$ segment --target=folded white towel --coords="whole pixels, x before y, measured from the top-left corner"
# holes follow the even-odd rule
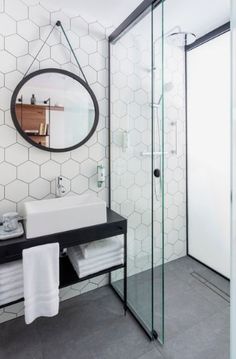
[[[124,251],[122,248],[118,250],[112,252],[99,255],[99,256],[87,259],[83,256],[80,246],[76,246],[68,249],[68,254],[73,254],[79,263],[79,266],[81,269],[85,267],[92,266],[94,266],[93,267],[101,262],[103,263],[104,262],[109,261],[113,258],[119,256],[123,256],[124,252]]]
[[[23,269],[22,260],[17,260],[19,261],[10,262],[5,264],[1,264],[0,267],[0,278],[4,278],[4,277],[13,275],[17,272],[23,272]]]
[[[19,295],[20,292],[22,295],[21,297],[23,297],[23,286],[23,282],[19,284],[20,285],[13,288],[11,288],[6,291],[2,293],[1,292],[0,299],[0,300],[4,300],[9,298],[10,297],[17,295]],[[10,304],[10,301],[9,302]]]
[[[72,264],[79,277],[83,277],[106,269],[123,263],[124,261],[123,251],[118,251],[118,254],[101,256],[97,258],[90,260],[84,258],[79,246],[75,247],[69,248],[67,253]]]
[[[10,295],[5,298],[4,299],[0,298],[0,306],[3,305],[16,301],[23,298],[24,294],[23,293],[23,286],[21,289],[16,291],[11,295]]]
[[[123,264],[123,257],[119,257],[117,258],[107,262],[93,267],[81,269],[78,266],[75,261],[71,260],[71,257],[70,259],[73,266],[77,274],[80,278],[86,277],[87,276],[101,271],[118,265]]]
[[[96,241],[86,244],[81,245],[81,250],[83,254],[84,258],[92,258],[112,252],[118,251],[119,250],[123,248],[123,244],[121,240],[118,238],[109,238],[102,240]]]
[[[5,286],[17,283],[17,282],[22,281],[23,283],[23,272],[21,273],[22,272],[18,273],[13,276],[8,277],[1,279],[0,277],[0,292],[4,287],[5,289]]]
[[[30,324],[37,318],[41,316],[50,317],[57,315],[59,310],[59,243],[54,243],[30,248],[23,251],[23,263],[24,285],[25,311],[25,318],[26,324]]]
[[[8,283],[4,285],[0,286],[0,299],[1,297],[1,296],[5,294],[7,292],[15,289],[16,288],[21,287],[23,291],[23,276],[21,276],[21,277],[14,281],[15,282]]]

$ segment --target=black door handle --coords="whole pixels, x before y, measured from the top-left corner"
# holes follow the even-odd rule
[[[154,171],[154,175],[156,178],[160,178],[161,173],[160,170],[161,169],[155,169]]]

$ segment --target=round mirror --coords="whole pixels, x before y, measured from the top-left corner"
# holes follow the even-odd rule
[[[45,150],[55,152],[61,152],[73,150],[86,142],[92,135],[96,129],[98,123],[99,111],[97,100],[93,92],[87,83],[77,76],[67,71],[56,69],[47,69],[34,72],[25,77],[18,85],[13,94],[11,102],[11,112],[13,121],[17,129],[24,138],[33,145]]]

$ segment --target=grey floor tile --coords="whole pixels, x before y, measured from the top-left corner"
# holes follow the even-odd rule
[[[152,350],[137,358],[138,359],[164,359],[164,358],[160,352],[155,349]]]
[[[218,313],[196,325],[184,332],[183,332],[171,339],[166,341],[164,347],[159,348],[165,359],[229,359],[229,311],[227,310],[224,312]]]
[[[35,324],[33,324],[26,326],[24,318],[20,318],[1,324],[0,333],[0,359],[43,359],[42,348],[41,343]]]

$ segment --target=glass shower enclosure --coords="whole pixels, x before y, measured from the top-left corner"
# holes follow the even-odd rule
[[[110,136],[110,207],[128,219],[127,300],[129,309],[150,337],[158,338],[160,342],[164,343],[164,179],[165,157],[164,100],[163,61],[163,18],[164,2],[160,0],[142,3],[131,15],[109,38],[110,82],[109,90],[110,94],[109,128]],[[120,270],[112,273],[110,280],[115,291],[122,297],[124,272]]]

